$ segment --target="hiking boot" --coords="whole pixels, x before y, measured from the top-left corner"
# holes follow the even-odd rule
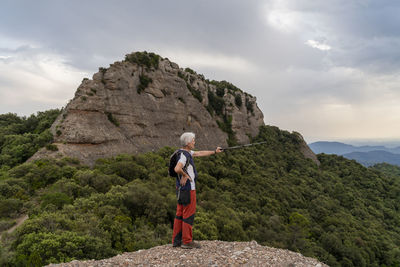
[[[179,244],[173,244],[173,247],[181,247],[181,243],[177,243]]]
[[[182,243],[181,248],[186,249],[201,248],[201,245],[200,244],[193,241],[187,244],[183,244]]]

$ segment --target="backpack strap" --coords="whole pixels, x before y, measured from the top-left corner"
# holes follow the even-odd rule
[[[185,173],[187,173],[187,169],[190,163],[190,160],[187,156],[183,150],[178,150],[181,151],[180,155],[184,154],[186,158],[186,162],[183,168],[182,168]],[[181,178],[182,177],[179,177],[179,181]],[[179,173],[178,176],[180,176]]]

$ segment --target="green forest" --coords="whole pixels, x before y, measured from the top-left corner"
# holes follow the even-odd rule
[[[28,117],[20,117],[13,113],[3,114],[0,115],[0,166],[3,168],[13,167],[24,162],[28,159],[40,148],[48,145],[52,142],[53,137],[49,129],[61,111],[56,109],[43,112],[39,112]]]
[[[305,158],[300,151],[301,138],[296,134],[287,132],[273,126],[262,126],[258,135],[252,142],[266,141],[266,144],[235,150],[204,158],[194,158],[199,175],[197,189],[198,206],[193,229],[194,240],[255,241],[263,245],[289,249],[317,259],[331,266],[400,266],[400,168],[386,164],[381,164],[368,168],[340,156],[319,154],[320,166]],[[133,251],[170,243],[176,207],[175,180],[167,174],[169,158],[176,148],[165,147],[156,152],[134,155],[122,155],[112,158],[98,160],[93,167],[84,166],[74,159],[66,158],[59,160],[42,159],[34,162],[24,163],[39,147],[45,146],[52,140],[48,128],[60,111],[42,112],[25,119],[9,113],[0,117],[1,168],[0,173],[0,225],[2,233],[0,252],[0,266],[40,266],[50,263],[67,262],[76,259],[96,259],[107,258],[126,251]],[[28,214],[29,218],[11,234],[5,232],[21,214]]]

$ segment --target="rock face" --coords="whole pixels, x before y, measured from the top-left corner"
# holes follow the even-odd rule
[[[256,241],[248,242],[199,241],[202,247],[201,249],[186,250],[179,248],[174,248],[170,245],[159,246],[146,250],[140,250],[136,252],[125,253],[112,258],[96,261],[92,260],[86,261],[73,261],[69,263],[55,264],[47,265],[50,267],[62,266],[67,267],[80,267],[97,266],[101,267],[110,266],[241,266],[256,267],[260,266],[288,267],[292,266],[301,267],[327,267],[327,265],[320,262],[313,258],[305,257],[301,254],[286,250],[273,248],[259,245]]]
[[[220,82],[207,80],[192,70],[179,68],[177,64],[152,53],[136,52],[126,56],[125,60],[111,64],[109,68],[100,68],[91,80],[85,77],[74,96],[54,123],[51,128],[54,137],[53,150],[42,148],[30,160],[46,157],[70,157],[79,159],[84,164],[93,165],[97,159],[109,157],[124,153],[139,153],[157,150],[165,146],[180,147],[179,137],[183,132],[190,131],[196,134],[196,149],[214,149],[218,146],[225,147],[234,143],[244,144],[249,142],[249,137],[257,136],[260,126],[264,125],[263,114],[257,106],[256,98],[225,81]],[[310,158],[319,165],[315,155],[304,142],[301,149],[306,158]]]
[[[250,136],[257,135],[259,126],[264,125],[263,116],[256,103],[256,98],[225,82],[211,82],[189,69],[184,70],[174,63],[151,53],[137,52],[126,56],[125,61],[112,63],[108,69],[102,68],[90,79],[84,79],[71,100],[51,128],[58,151],[53,151],[43,148],[34,155],[31,160],[44,157],[59,157],[66,156],[80,159],[83,163],[91,165],[99,158],[108,157],[123,153],[138,153],[156,150],[164,146],[179,146],[179,136],[186,131],[196,132],[196,149],[213,149],[217,146],[226,147],[231,141],[236,141],[240,144],[247,143]]]
[[[311,159],[313,162],[319,166],[320,164],[320,163],[317,157],[313,151],[310,148],[305,141],[301,134],[297,132],[292,132],[297,135],[301,141],[300,146],[300,150],[302,154],[303,154],[305,158]]]

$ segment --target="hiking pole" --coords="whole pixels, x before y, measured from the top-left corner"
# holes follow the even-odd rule
[[[225,148],[222,148],[223,151],[229,150],[238,149],[251,146],[256,145],[268,143],[265,141],[263,142],[254,143],[242,145],[229,147]]]

